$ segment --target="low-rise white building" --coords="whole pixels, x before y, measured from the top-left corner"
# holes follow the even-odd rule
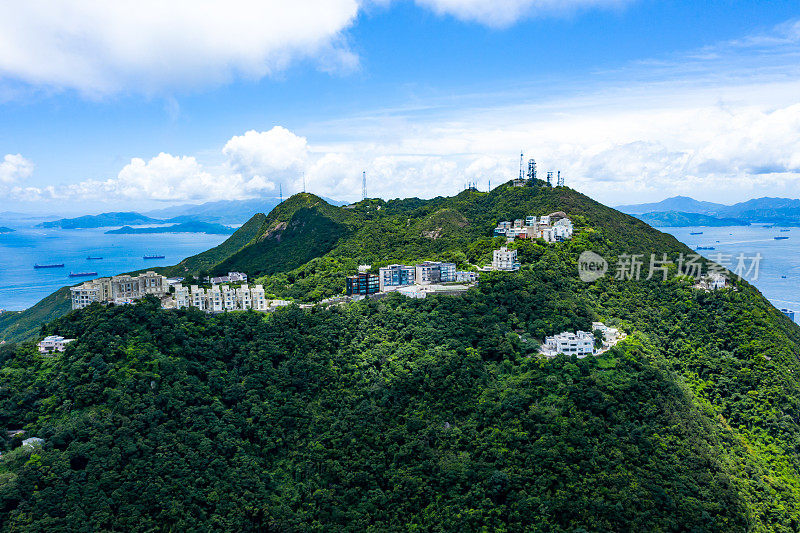
[[[594,336],[591,332],[578,331],[574,333],[568,332],[563,332],[552,336],[546,337],[544,342],[540,349],[541,353],[548,357],[554,357],[559,354],[572,355],[576,355],[581,358],[594,354]]]
[[[727,278],[724,274],[716,272],[711,272],[701,277],[694,286],[695,288],[709,291],[722,289],[727,286]]]
[[[456,271],[455,280],[457,282],[474,282],[478,280],[479,274],[478,272],[468,271]]]
[[[226,283],[245,282],[245,284],[248,280],[247,274],[239,272],[228,272],[227,276],[222,276],[207,278],[212,285]]]
[[[39,353],[63,352],[65,349],[68,343],[75,341],[75,339],[69,339],[62,336],[54,335],[45,337],[42,341],[40,341],[37,345]]]
[[[500,249],[493,252],[493,257],[492,266],[495,270],[512,271],[519,270],[521,265],[517,260],[517,250],[510,250],[506,247],[501,247]]]

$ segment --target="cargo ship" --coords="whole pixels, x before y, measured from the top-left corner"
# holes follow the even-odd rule
[[[100,260],[104,258],[101,256],[88,256],[87,255],[86,260]]]
[[[152,259],[162,259],[166,257],[164,255],[154,254],[147,254],[143,256],[143,259],[147,260]]]
[[[715,247],[707,246],[698,246],[694,249],[697,250],[715,250]]]
[[[699,235],[703,234],[702,230],[701,232],[690,232],[690,235]]]
[[[777,240],[784,240],[790,238],[787,236],[775,236],[774,239]]]
[[[70,272],[69,277],[84,277],[95,276],[98,274],[95,270],[91,272],[81,272],[73,273],[75,272]]]
[[[64,263],[59,263],[57,264],[45,264],[41,265],[39,264],[35,264],[34,267],[35,269],[54,268],[62,268],[65,266]]]

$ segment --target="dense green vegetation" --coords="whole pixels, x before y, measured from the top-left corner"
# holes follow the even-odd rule
[[[573,240],[553,245],[535,241],[515,242],[525,267],[518,273],[488,273],[466,295],[407,299],[395,294],[380,300],[306,310],[294,306],[269,315],[250,312],[209,315],[194,310],[164,311],[150,298],[134,306],[92,306],[53,321],[42,331],[78,338],[63,355],[39,356],[31,342],[0,348],[0,429],[21,429],[46,440],[42,448],[25,448],[0,430],[0,523],[5,530],[200,530],[693,531],[796,531],[800,525],[800,330],[744,281],[716,292],[699,291],[681,277],[583,283],[577,278],[577,257],[588,248],[613,261],[622,253],[690,253],[677,240],[566,188],[501,188],[490,193],[465,192],[453,198],[362,201],[349,210],[329,206],[311,195],[296,196],[265,218],[245,243],[205,256],[204,265],[264,263],[261,280],[276,293],[321,296],[341,290],[343,276],[361,263],[382,264],[431,258],[451,259],[466,267],[488,261],[492,249],[503,241],[490,238],[495,221],[564,210],[578,226]],[[586,329],[597,319],[621,327],[630,337],[600,357],[540,359],[536,354],[543,336],[565,330]],[[288,244],[302,242],[313,250],[301,257]]]
[[[71,310],[71,295],[69,287],[62,287],[33,306],[23,311],[8,311],[0,314],[0,339],[9,342],[15,342],[27,340],[36,337],[40,332],[42,326],[50,321],[63,316]]]

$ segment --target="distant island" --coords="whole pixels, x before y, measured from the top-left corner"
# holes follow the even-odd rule
[[[764,197],[728,205],[697,200],[683,196],[676,196],[659,202],[617,206],[618,210],[636,217],[654,226],[671,227],[698,226],[736,226],[751,223],[767,223],[783,226],[800,226],[800,200],[796,199]]]
[[[105,234],[149,234],[172,233],[194,233],[217,234],[231,234],[235,232],[234,228],[215,223],[197,222],[187,222],[176,224],[169,226],[153,227],[135,228],[126,225],[118,229],[106,231]]]
[[[640,219],[652,226],[657,227],[678,227],[701,226],[715,227],[730,226],[749,226],[751,223],[741,219],[733,218],[722,218],[696,213],[689,213],[673,211],[665,212],[653,212],[635,215]]]
[[[16,230],[6,227],[0,227],[0,234],[5,234],[10,233],[15,231]]]
[[[153,218],[134,212],[112,212],[96,215],[88,215],[75,218],[67,218],[40,223],[36,227],[45,228],[78,229],[100,228],[104,227],[126,225],[137,225],[162,223],[166,221]]]

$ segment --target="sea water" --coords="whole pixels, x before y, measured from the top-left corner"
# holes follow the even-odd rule
[[[758,271],[744,277],[778,308],[789,308],[800,312],[800,227],[783,227],[766,224],[755,224],[751,226],[656,228],[672,235],[691,248],[712,246],[715,250],[702,250],[697,252],[712,260],[717,260],[719,254],[735,266],[737,262],[736,258],[742,253],[747,258],[746,267],[750,268],[752,262],[750,259],[760,254],[761,259],[757,261]],[[776,241],[775,237],[789,237]]]
[[[109,276],[151,267],[174,265],[186,257],[202,252],[223,242],[229,236],[191,233],[133,234],[105,234],[108,228],[71,230],[31,228],[21,228],[14,232],[0,235],[0,309],[11,310],[20,310],[28,308],[59,288],[68,285],[74,285],[96,277]],[[41,264],[65,263],[63,268],[33,269],[36,263]],[[96,271],[98,275],[82,278],[71,278],[69,273]],[[142,257],[149,254],[164,255],[164,259],[146,260]],[[100,260],[87,260],[87,256],[101,256]]]

